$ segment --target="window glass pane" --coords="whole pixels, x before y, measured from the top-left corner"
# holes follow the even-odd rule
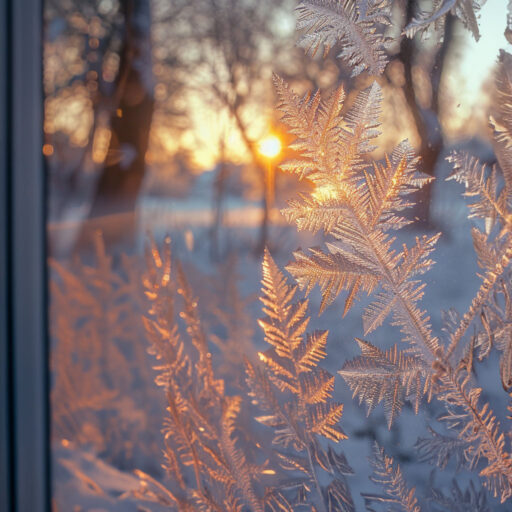
[[[412,511],[434,500],[439,510],[457,510],[455,501],[478,510],[508,510],[512,493],[509,394],[512,387],[511,338],[512,180],[512,15],[505,0],[490,2],[269,0],[45,0],[43,153],[47,160],[51,359],[51,428],[55,510],[294,510],[345,511],[394,503]],[[431,480],[432,464],[440,466]]]

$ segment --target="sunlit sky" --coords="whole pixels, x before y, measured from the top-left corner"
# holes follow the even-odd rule
[[[481,36],[478,42],[474,40],[471,34],[466,30],[461,31],[459,36],[461,40],[452,65],[455,67],[449,87],[453,90],[453,94],[457,104],[453,106],[464,112],[472,112],[486,118],[488,106],[482,96],[490,92],[493,68],[496,64],[500,48],[512,53],[512,45],[508,43],[504,34],[506,26],[507,0],[488,0],[481,10],[479,22]],[[464,116],[460,117],[459,123],[464,123]]]
[[[512,45],[507,42],[504,33],[506,25],[507,0],[488,0],[481,9],[479,23],[481,36],[478,42],[474,40],[470,32],[461,28],[456,36],[458,40],[457,49],[451,64],[451,72],[447,84],[451,100],[449,107],[450,113],[447,131],[454,133],[473,129],[466,126],[468,117],[479,118],[485,124],[488,114],[488,103],[482,97],[482,87],[485,94],[489,92],[489,85],[500,48],[512,53]],[[235,128],[231,126],[226,116],[211,108],[209,112],[198,104],[203,100],[195,98],[193,101],[198,103],[195,113],[195,133],[190,135],[190,144],[196,147],[195,154],[197,164],[204,169],[212,169],[219,154],[216,139],[211,135],[221,129],[227,132],[227,151],[232,153],[230,157],[244,158],[244,145]],[[270,118],[269,113],[260,111],[254,113],[261,121],[255,131],[265,135],[265,120]],[[202,143],[198,149],[197,143],[198,138]]]
[[[512,51],[512,46],[507,41],[504,34],[506,23],[507,4],[509,0],[488,0],[481,10],[481,15],[479,20],[479,24],[481,33],[481,37],[477,43],[468,32],[465,32],[465,42],[462,49],[463,53],[460,65],[460,70],[463,74],[466,80],[464,84],[464,88],[473,99],[477,97],[483,82],[489,75],[491,68],[495,64],[500,48],[510,52]]]
[[[247,150],[234,121],[227,113],[225,109],[212,107],[211,101],[203,95],[192,92],[189,101],[190,113],[194,130],[186,134],[183,142],[193,148],[194,160],[199,167],[204,170],[212,170],[219,158],[219,137],[224,132],[225,149],[225,158],[236,163],[246,161],[250,158]],[[251,139],[256,141],[268,134],[272,113],[268,111],[268,106],[262,105],[257,106],[249,105],[246,111],[246,119],[251,119],[248,128],[248,133]],[[271,80],[270,74],[268,78],[270,88]]]
[[[508,0],[487,0],[480,12],[479,23],[481,36],[478,42],[474,40],[470,32],[459,27],[456,37],[456,43],[445,82],[447,94],[443,112],[443,128],[449,139],[466,135],[472,135],[472,131],[485,129],[488,112],[488,95],[492,89],[492,72],[501,48],[512,53],[512,46],[504,36]],[[187,101],[192,129],[187,132],[181,142],[190,149],[199,170],[212,169],[220,157],[219,139],[223,138],[225,142],[223,159],[242,162],[249,159],[245,145],[231,117],[208,92],[208,87],[201,83],[201,72],[196,72]],[[45,130],[51,134],[60,130],[72,134],[71,143],[83,147],[87,142],[92,121],[92,113],[85,119],[85,114],[90,111],[88,94],[84,86],[79,86],[56,98],[48,98],[45,107],[47,112]],[[243,114],[249,128],[249,137],[256,142],[269,133],[274,112],[274,106],[266,101],[267,92],[262,91]],[[158,135],[169,155],[176,150],[178,141],[173,134],[168,134],[163,127]],[[267,83],[271,91],[271,69],[267,68],[262,77],[262,88]],[[282,30],[286,33],[293,31],[293,16],[282,17],[290,22]],[[60,116],[51,115],[53,111],[65,114]],[[411,133],[404,133],[402,137],[410,137]]]

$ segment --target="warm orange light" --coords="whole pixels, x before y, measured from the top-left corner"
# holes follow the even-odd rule
[[[42,150],[43,154],[46,156],[50,156],[53,154],[54,150],[54,149],[53,145],[49,144],[44,144]]]
[[[312,195],[320,202],[325,201],[336,198],[338,196],[339,192],[334,185],[325,184],[327,185],[318,186],[315,190]]]
[[[281,141],[277,137],[273,135],[269,135],[260,141],[259,146],[259,152],[264,156],[270,159],[276,157],[280,153],[281,149]]]

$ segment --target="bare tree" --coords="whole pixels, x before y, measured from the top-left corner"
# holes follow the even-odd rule
[[[50,162],[52,184],[50,188],[52,219],[62,220],[79,203],[89,220],[81,227],[75,249],[90,243],[91,234],[98,226],[104,230],[109,223],[115,227],[105,232],[106,243],[119,235],[129,239],[133,234],[134,208],[146,171],[145,156],[151,141],[153,113],[158,112],[159,123],[165,117],[166,127],[172,126],[176,134],[184,129],[184,111],[176,106],[184,90],[183,65],[179,52],[179,35],[172,30],[179,14],[188,7],[189,2],[182,0],[169,3],[158,0],[122,0],[103,6],[89,0],[68,2],[53,0],[46,9],[48,25],[46,46],[45,84],[47,103],[51,108],[46,108],[47,141],[54,149]],[[83,105],[81,115],[77,116],[72,126],[61,127],[55,118],[68,116],[62,98],[80,99]],[[154,97],[155,81],[160,86],[158,99]],[[73,140],[73,131],[81,134],[80,141]],[[155,62],[158,67],[158,78],[152,75]],[[124,219],[121,226],[117,226],[115,217]],[[156,11],[157,19],[152,16],[152,9]]]
[[[272,71],[276,71],[276,55],[286,42],[276,31],[275,22],[280,11],[285,8],[286,0],[270,1],[238,0],[196,0],[199,25],[205,27],[200,43],[201,52],[198,64],[204,68],[209,78],[208,86],[220,109],[225,111],[243,141],[251,160],[259,175],[261,191],[266,187],[266,167],[257,147],[258,142],[251,133],[251,117],[248,110],[251,105],[260,104],[260,111],[264,110],[264,105],[271,105],[272,97],[270,77]],[[225,163],[219,162],[215,187],[215,222],[220,224],[222,217],[221,212],[227,174]],[[263,210],[259,248],[266,244],[269,218],[269,205],[263,192]],[[219,228],[215,226],[212,231],[212,245],[217,248]],[[227,145],[227,141],[220,141],[222,159]]]
[[[443,137],[442,128],[439,120],[440,112],[440,99],[442,78],[450,48],[453,43],[455,17],[449,12],[441,30],[440,41],[435,50],[432,68],[430,72],[431,100],[429,108],[423,109],[419,106],[413,78],[413,68],[424,48],[419,34],[414,38],[402,37],[400,45],[400,50],[396,58],[400,59],[403,64],[404,76],[403,92],[420,140],[419,154],[422,160],[422,171],[434,176],[439,156],[443,148]],[[418,194],[417,201],[414,213],[418,221],[428,226],[430,222],[429,210],[432,191],[432,183],[428,183]],[[404,27],[410,24],[420,6],[417,1],[404,1],[402,17]]]
[[[146,170],[145,157],[148,147],[151,124],[154,106],[151,48],[151,16],[149,0],[124,0],[121,5],[124,22],[123,42],[120,54],[120,64],[116,82],[114,104],[116,108],[111,112],[110,125],[111,134],[108,154],[117,156],[106,161],[98,180],[89,216],[91,218],[118,213],[126,213],[129,217],[128,222],[123,224],[123,234],[134,232],[134,215],[135,205]],[[89,242],[90,234],[86,223],[79,242]],[[107,240],[113,236],[109,231]]]

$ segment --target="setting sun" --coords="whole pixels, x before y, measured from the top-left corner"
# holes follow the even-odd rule
[[[261,140],[259,146],[259,153],[268,158],[274,158],[280,153],[281,149],[281,141],[275,135],[270,135]]]

